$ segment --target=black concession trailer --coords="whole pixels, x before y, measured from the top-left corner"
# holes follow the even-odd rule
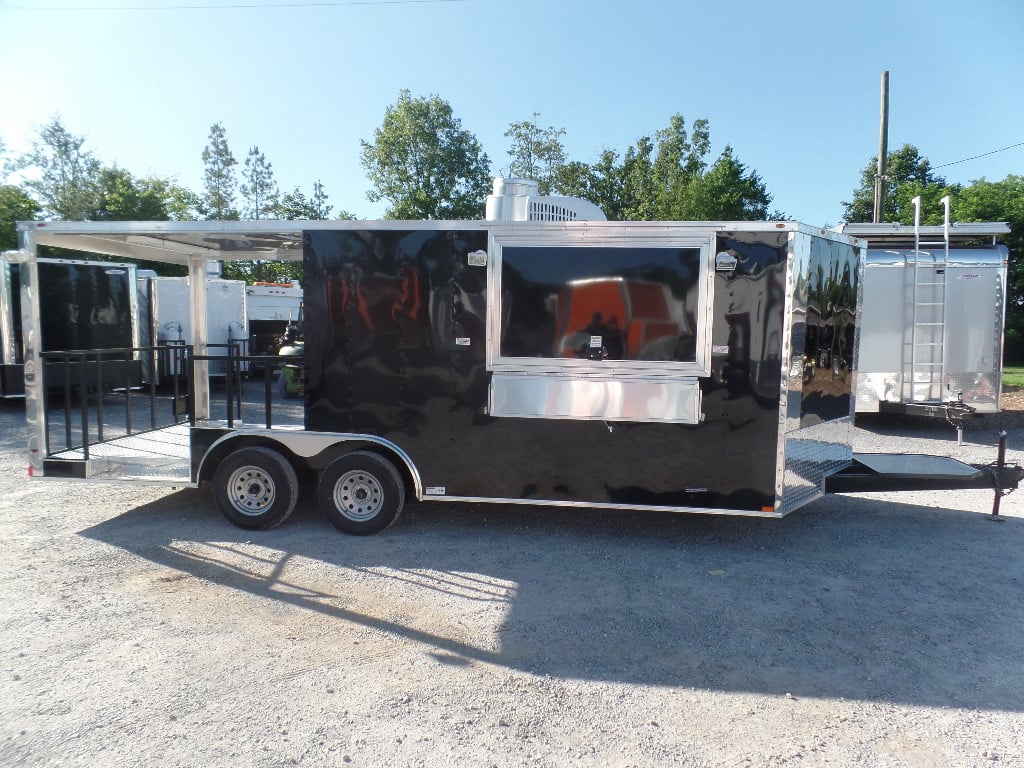
[[[114,434],[105,425],[101,399],[82,394],[57,413],[26,366],[26,401],[34,431],[29,453],[33,476],[190,485],[213,482],[217,502],[228,518],[246,528],[270,528],[287,518],[295,504],[300,476],[314,481],[318,504],[334,526],[354,534],[373,533],[395,521],[406,498],[766,516],[782,516],[834,490],[930,487],[1016,487],[1020,467],[980,468],[939,457],[918,457],[909,465],[890,456],[857,457],[851,449],[863,241],[793,222],[620,222],[586,221],[332,222],[256,221],[21,224],[20,280],[30,301],[41,272],[33,251],[40,244],[188,265],[194,317],[186,349],[188,412],[153,404],[144,425]],[[204,342],[205,262],[224,258],[303,260],[305,401],[297,423],[281,424],[270,374],[247,411],[229,388],[223,408],[214,403],[206,370],[215,358]],[[45,359],[32,331],[40,310],[31,303],[25,315],[26,360]],[[281,361],[228,356],[229,373],[249,361],[277,367]],[[829,296],[827,319],[814,301]],[[831,365],[817,365],[826,344]]]

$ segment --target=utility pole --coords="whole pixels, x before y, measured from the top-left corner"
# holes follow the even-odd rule
[[[883,219],[884,205],[884,184],[886,169],[888,118],[889,86],[889,71],[883,71],[881,77],[881,94],[880,117],[879,147],[874,190],[873,223],[881,223]]]

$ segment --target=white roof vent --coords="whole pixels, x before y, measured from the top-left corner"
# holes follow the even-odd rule
[[[538,183],[532,180],[500,177],[494,180],[492,194],[486,199],[486,219],[490,221],[605,221],[607,216],[595,205],[581,198],[556,196],[540,196]]]

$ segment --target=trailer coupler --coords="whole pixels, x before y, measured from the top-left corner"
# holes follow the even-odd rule
[[[957,430],[958,445],[963,445],[963,432],[967,421],[973,418],[976,414],[976,409],[969,405],[963,402],[962,393],[958,393],[957,400],[945,403],[945,419]]]
[[[956,429],[958,438],[958,444],[963,446],[963,432],[967,423],[977,415],[976,408],[962,401],[962,393],[958,393],[957,399],[944,402],[923,402],[901,403],[894,404],[886,403],[880,405],[880,411],[888,413],[895,413],[914,416],[943,419]]]

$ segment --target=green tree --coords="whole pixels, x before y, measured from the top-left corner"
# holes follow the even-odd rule
[[[670,118],[669,126],[655,133],[656,155],[652,168],[656,211],[654,218],[683,220],[687,219],[675,211],[680,193],[692,183],[693,179],[703,174],[707,166],[706,157],[710,150],[710,132],[708,120],[703,118],[696,120],[693,125],[692,136],[688,135],[684,118],[678,113]]]
[[[8,168],[23,177],[21,184],[24,191],[40,203],[43,216],[48,219],[83,220],[97,205],[97,182],[101,167],[100,161],[89,151],[84,149],[86,138],[70,134],[58,115],[40,129],[30,151],[14,159]]]
[[[234,206],[237,184],[234,167],[238,164],[228,147],[225,130],[220,123],[215,123],[210,130],[209,143],[202,152],[202,160],[204,164],[204,183],[203,204],[207,218],[213,220],[238,220],[239,212]]]
[[[912,201],[915,196],[921,195],[921,224],[942,224],[944,212],[938,202],[942,197],[956,193],[956,187],[947,185],[946,180],[932,169],[930,162],[912,144],[905,144],[899,149],[888,153],[884,189],[882,221],[912,224],[914,220],[914,209]],[[851,201],[842,203],[844,207],[844,222],[869,222],[873,221],[875,178],[877,167],[877,154],[862,171],[860,184],[854,191]]]
[[[87,218],[93,220],[167,220],[171,218],[169,206],[170,202],[170,182],[157,178],[137,179],[128,171],[115,166],[102,169],[98,176],[96,185],[97,189],[96,206],[93,210],[88,212]]]
[[[310,218],[317,220],[324,220],[328,218],[334,207],[328,203],[328,196],[323,185],[319,179],[313,184],[313,193],[310,199],[310,206],[313,214]],[[346,211],[340,211],[337,218],[342,219],[353,219],[356,218]]]
[[[565,135],[565,129],[551,126],[545,129],[540,128],[536,121],[540,114],[535,112],[532,120],[528,120],[511,123],[503,136],[511,139],[511,145],[508,151],[511,161],[509,168],[509,175],[538,181],[540,194],[547,195],[553,191],[559,169],[566,164],[566,153],[560,138]]]
[[[279,208],[279,215],[286,220],[313,220],[318,218],[311,202],[297,185],[291,192],[284,193],[281,197]]]
[[[367,196],[372,201],[388,200],[389,205],[385,215],[389,218],[408,219],[463,219],[480,218],[483,213],[483,203],[491,183],[488,159],[477,139],[464,128],[448,103],[435,94],[428,97],[413,98],[408,90],[401,90],[396,104],[388,107],[382,124],[375,132],[373,142],[362,141],[361,161],[373,186]]]
[[[289,220],[324,220],[329,219],[333,206],[328,203],[328,197],[321,182],[317,181],[313,186],[313,193],[308,199],[299,187],[295,187],[292,192],[286,193],[282,196],[279,211],[282,218]],[[354,215],[342,210],[336,218],[341,219],[355,219]]]
[[[279,193],[273,174],[272,166],[257,146],[253,146],[247,156],[242,174],[245,181],[239,189],[245,203],[244,218],[254,220],[276,217],[279,200]],[[279,270],[284,264],[259,260],[238,266],[242,269],[248,271],[248,277],[256,281],[265,281],[276,282],[281,279],[283,270]]]
[[[568,161],[554,172],[552,186],[560,195],[573,196],[588,200],[598,205],[597,194],[594,188],[598,180],[589,164],[579,161]]]
[[[0,250],[14,249],[18,247],[18,240],[16,228],[16,222],[34,220],[41,210],[40,205],[15,185],[0,185]]]
[[[951,202],[951,217],[959,221],[1007,221],[1011,228],[1011,233],[1002,240],[1009,247],[1008,282],[1004,345],[1004,357],[1006,362],[1014,365],[1024,364],[1024,176],[1008,175],[1004,180],[993,182],[982,179],[974,181],[960,190]]]
[[[772,199],[759,175],[735,158],[731,147],[726,146],[722,154],[708,171],[684,177],[677,183],[672,205],[667,209],[665,218],[677,220],[709,220],[738,221],[763,220],[768,218],[768,208]]]
[[[167,210],[171,220],[180,221],[192,221],[209,219],[209,217],[202,197],[193,191],[172,182],[168,182]]]
[[[245,162],[243,173],[244,183],[239,190],[246,203],[245,217],[251,219],[276,218],[279,199],[278,187],[274,178],[272,166],[257,146],[253,146],[250,150]]]
[[[563,194],[581,197],[599,206],[608,218],[614,220],[758,220],[766,218],[771,197],[761,177],[738,160],[729,145],[709,168],[706,160],[710,150],[710,129],[707,119],[697,119],[689,133],[682,115],[671,116],[668,127],[654,133],[654,138],[643,136],[621,156],[613,150],[605,149],[593,165],[567,161],[555,171],[553,186]]]
[[[627,148],[620,167],[609,169],[613,180],[617,177],[621,186],[621,206],[615,217],[625,220],[651,220],[657,217],[660,197],[655,178],[653,160],[655,146],[650,137],[642,136],[634,146]]]

